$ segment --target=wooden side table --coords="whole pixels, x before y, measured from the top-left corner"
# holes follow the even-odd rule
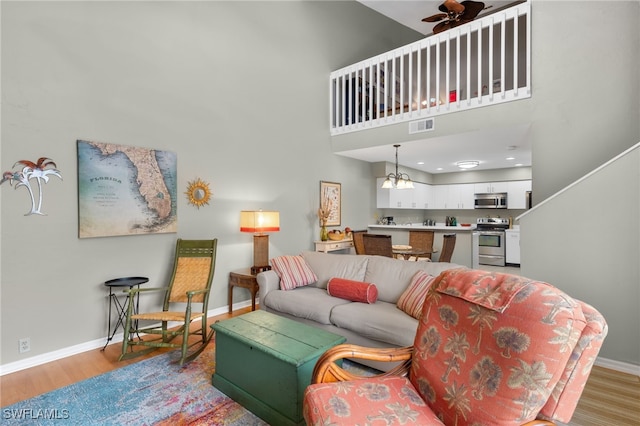
[[[255,306],[256,294],[258,293],[259,287],[257,282],[256,275],[251,274],[251,268],[242,269],[230,272],[229,276],[228,291],[228,312],[232,314],[233,296],[233,287],[235,286],[249,289],[251,293],[252,303],[252,311],[255,311]]]

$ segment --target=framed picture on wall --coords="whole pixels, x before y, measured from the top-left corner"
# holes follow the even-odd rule
[[[320,183],[320,204],[321,208],[329,211],[329,215],[325,226],[340,226],[341,222],[341,183],[322,181]]]
[[[78,206],[79,238],[103,237],[177,232],[177,156],[175,152],[109,143],[81,140],[77,140],[78,172]]]

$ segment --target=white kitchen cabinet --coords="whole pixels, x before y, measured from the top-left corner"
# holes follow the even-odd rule
[[[513,264],[520,264],[520,233],[519,229],[510,229],[506,231],[506,242],[505,246],[506,254],[506,263]]]
[[[525,180],[523,181],[511,181],[507,183],[507,207],[510,209],[526,209],[527,205],[526,192],[531,191],[532,185],[532,180]]]
[[[418,183],[414,182],[415,189],[413,191],[413,202],[414,208],[421,209],[427,209],[432,208],[434,203],[432,186],[427,184]]]
[[[435,202],[434,187],[431,185],[426,185],[425,183],[425,199],[426,203],[425,204],[426,208],[430,209],[434,208]]]
[[[445,209],[457,209],[459,206],[459,190],[458,185],[443,185],[446,189],[447,193],[446,198]]]
[[[446,209],[448,200],[448,185],[436,185],[432,187],[433,189],[433,209]]]
[[[484,182],[480,183],[474,183],[475,189],[475,193],[503,193],[507,192],[508,188],[507,189],[508,183],[506,182]]]
[[[450,185],[428,185],[427,194],[427,200],[426,209],[474,209],[474,184],[452,184]]]
[[[474,195],[475,193],[474,184],[457,184],[459,196],[459,209],[474,209],[475,198]]]
[[[475,188],[474,184],[452,184],[448,185],[441,185],[447,187],[447,200],[445,208],[450,209],[474,209],[474,192]]]
[[[386,178],[378,178],[376,182],[377,208],[410,209],[447,209],[451,210],[460,209],[474,209],[474,193],[481,193],[504,192],[508,193],[508,209],[526,209],[526,191],[531,191],[531,180],[519,181],[486,183],[454,184],[432,185],[414,182],[414,189],[382,189],[381,186]]]
[[[410,189],[390,189],[390,204],[392,207],[395,206],[395,208],[402,208],[406,209],[409,208],[413,208],[413,194],[414,190]]]

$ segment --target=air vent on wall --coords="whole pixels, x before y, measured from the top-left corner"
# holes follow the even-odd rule
[[[409,134],[411,134],[423,132],[430,131],[434,130],[434,120],[435,119],[431,118],[415,121],[409,123]]]

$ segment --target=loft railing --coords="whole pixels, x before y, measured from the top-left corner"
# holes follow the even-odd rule
[[[333,135],[425,118],[531,97],[531,71],[530,10],[532,4],[528,1],[466,24],[332,72],[330,76],[330,128]]]

